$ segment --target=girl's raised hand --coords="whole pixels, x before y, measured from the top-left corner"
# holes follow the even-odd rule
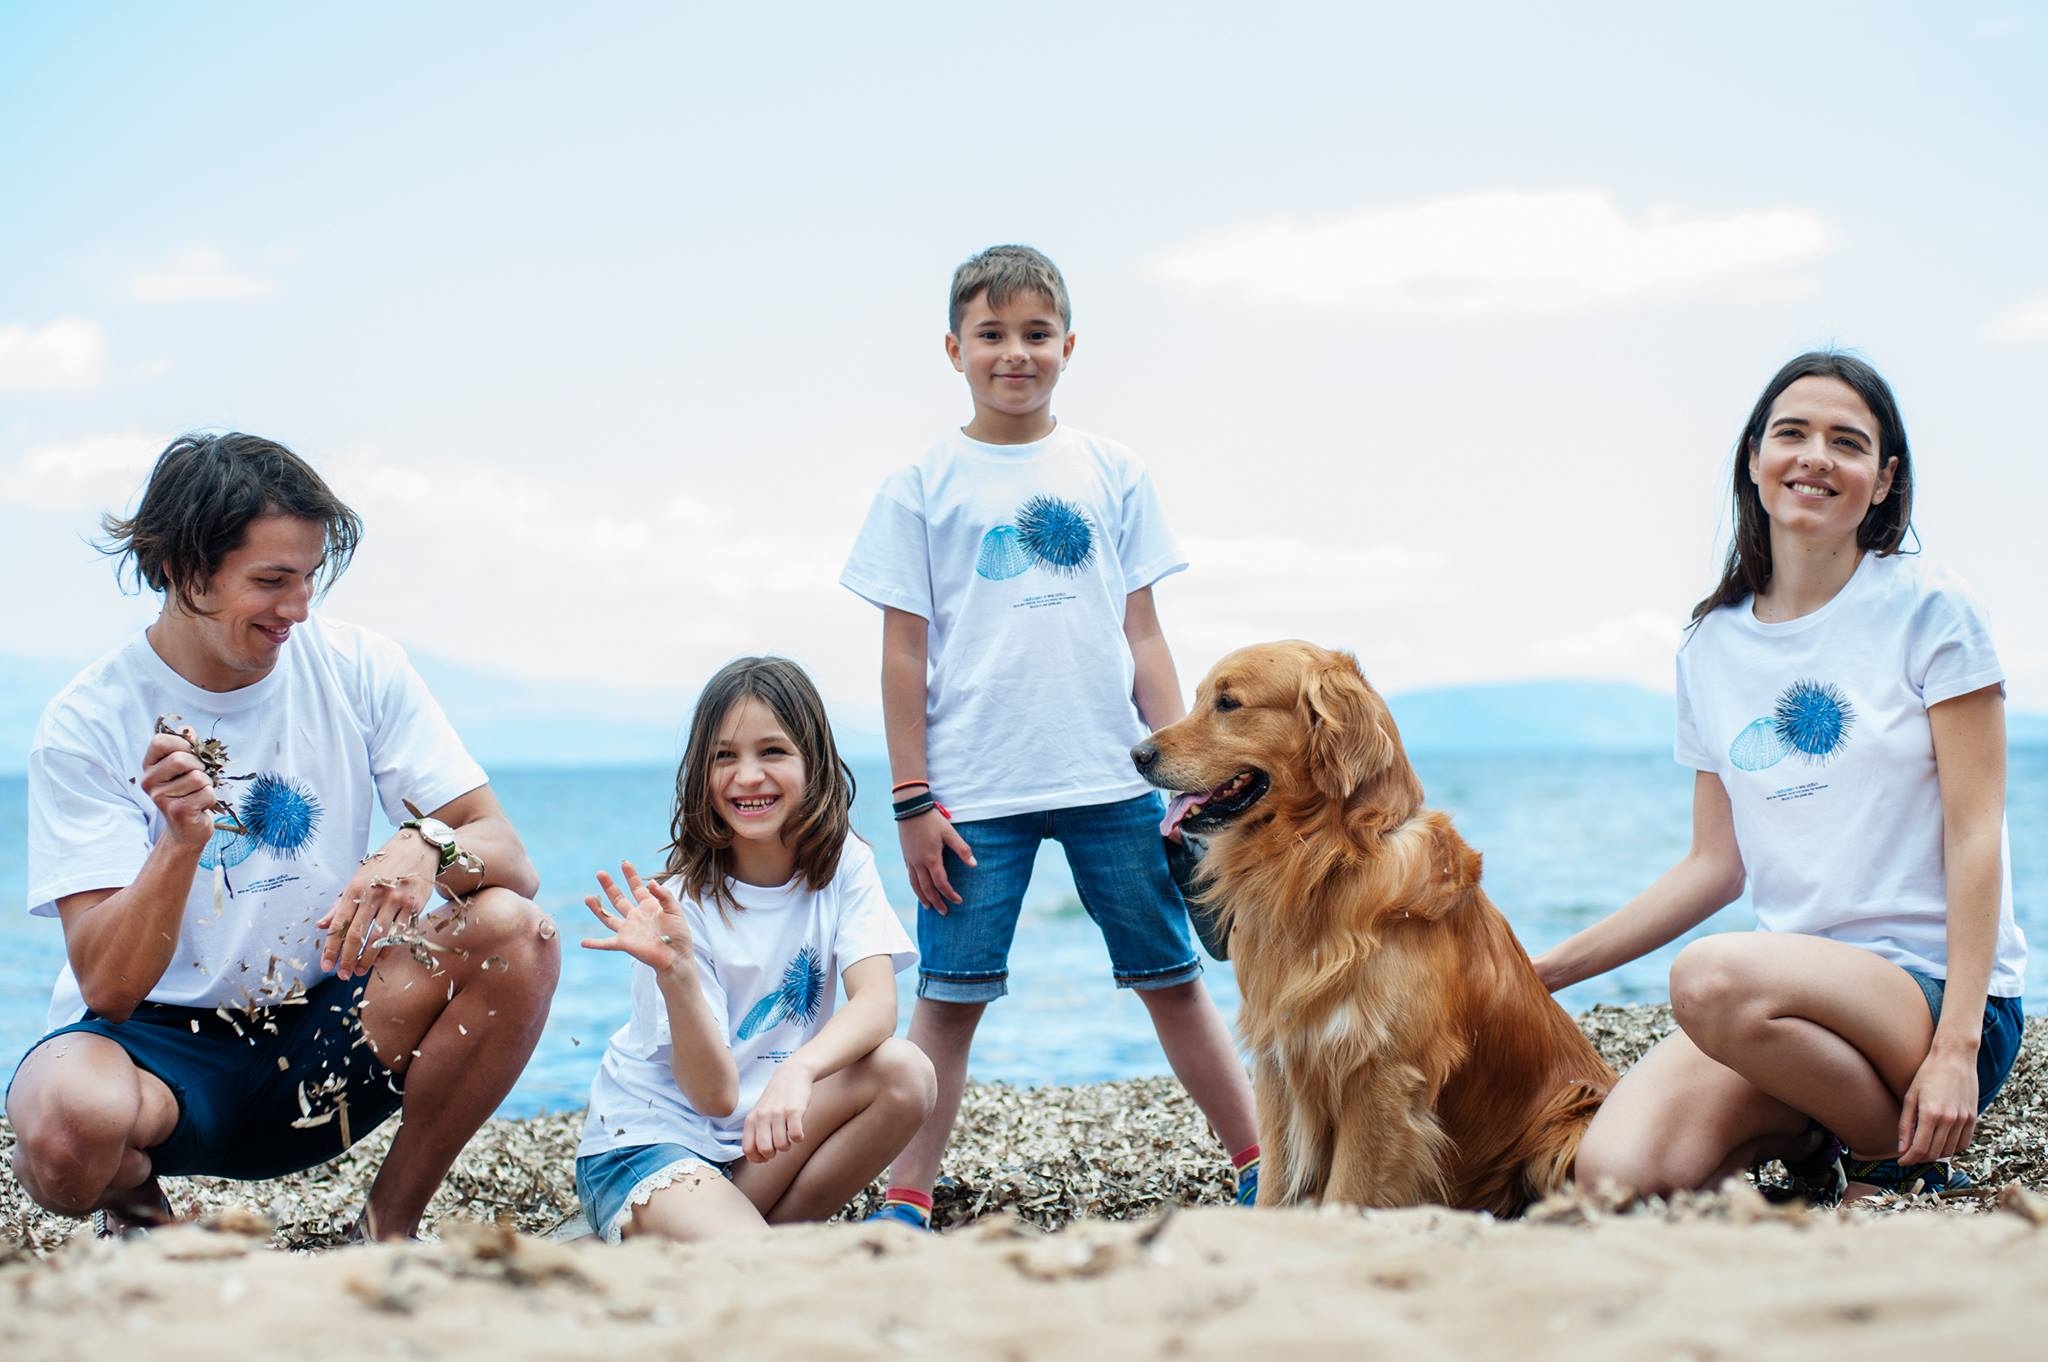
[[[692,938],[688,923],[673,893],[660,881],[644,881],[630,862],[621,862],[623,888],[602,870],[595,876],[605,899],[587,895],[585,905],[613,935],[607,938],[586,938],[580,943],[587,949],[623,952],[661,974],[677,973],[690,967]]]

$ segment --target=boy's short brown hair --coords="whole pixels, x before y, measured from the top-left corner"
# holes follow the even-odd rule
[[[1002,307],[1011,297],[1023,293],[1042,293],[1058,311],[1064,330],[1072,330],[1072,311],[1067,288],[1059,269],[1041,252],[1030,246],[1012,244],[991,246],[963,262],[953,274],[950,297],[948,331],[958,336],[967,304],[985,289],[991,306]]]

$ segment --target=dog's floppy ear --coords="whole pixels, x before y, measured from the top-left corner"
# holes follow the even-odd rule
[[[1343,804],[1372,777],[1377,766],[1385,759],[1384,740],[1373,712],[1372,698],[1356,662],[1349,654],[1337,653],[1329,663],[1313,664],[1305,677],[1301,695],[1308,728],[1307,759],[1311,780],[1325,795]]]

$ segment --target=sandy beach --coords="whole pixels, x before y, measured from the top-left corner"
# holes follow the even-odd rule
[[[323,1170],[259,1187],[186,1179],[169,1189],[202,1223],[111,1246],[24,1204],[11,1178],[0,1178],[0,1354],[12,1359],[98,1357],[143,1343],[154,1358],[195,1358],[271,1341],[300,1357],[376,1355],[946,1357],[966,1358],[1335,1356],[1708,1357],[1925,1356],[1936,1346],[1975,1358],[2035,1356],[2048,1319],[2048,1025],[2033,1022],[2013,1076],[1964,1162],[1978,1194],[1901,1198],[1834,1211],[1776,1210],[1745,1185],[1624,1210],[1585,1194],[1546,1202],[1516,1224],[1446,1210],[1242,1212],[1222,1206],[1229,1174],[1178,1086],[1161,1079],[1052,1090],[974,1086],[938,1202],[947,1233],[927,1238],[893,1227],[832,1224],[706,1248],[637,1243],[611,1250],[548,1238],[573,1209],[569,1164],[580,1116],[494,1122],[473,1142],[429,1214],[434,1242],[309,1252],[331,1243],[353,1218],[386,1132]],[[1663,1009],[1600,1008],[1581,1021],[1612,1060],[1626,1066],[1670,1023]]]

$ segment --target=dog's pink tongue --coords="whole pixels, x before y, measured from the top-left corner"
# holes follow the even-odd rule
[[[1205,796],[1191,793],[1181,793],[1173,799],[1160,826],[1160,832],[1163,837],[1173,837],[1180,823],[1193,810],[1200,807]]]

